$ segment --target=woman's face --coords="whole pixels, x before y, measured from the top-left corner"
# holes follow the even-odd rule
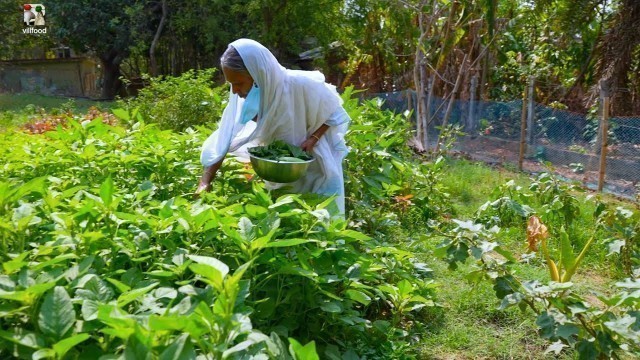
[[[248,74],[227,69],[224,66],[222,70],[226,80],[232,87],[232,92],[245,99],[253,84],[253,79]]]

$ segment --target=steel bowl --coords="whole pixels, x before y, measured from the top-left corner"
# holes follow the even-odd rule
[[[278,183],[290,183],[296,181],[306,174],[309,164],[316,160],[313,158],[304,162],[296,162],[278,161],[257,157],[249,153],[250,157],[250,161],[256,174],[265,180]]]

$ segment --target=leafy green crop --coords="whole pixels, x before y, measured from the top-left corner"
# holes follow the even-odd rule
[[[297,146],[285,142],[281,140],[277,140],[266,146],[258,146],[249,149],[249,153],[257,157],[277,161],[275,160],[294,162],[302,160],[303,161],[311,160],[312,156]]]
[[[414,316],[422,309],[434,306],[434,283],[422,273],[410,252],[394,247],[387,239],[370,236],[347,226],[347,221],[332,221],[327,209],[333,199],[306,194],[271,194],[258,182],[246,182],[247,169],[233,160],[225,163],[212,191],[196,201],[191,200],[201,168],[197,161],[199,148],[207,133],[192,129],[180,134],[138,121],[127,128],[105,125],[99,119],[81,124],[70,120],[69,127],[37,136],[15,132],[0,134],[0,154],[5,160],[0,173],[0,358],[118,358],[212,358],[217,359],[264,358],[287,359],[348,358],[360,354],[369,358],[391,358],[389,342],[410,341],[416,334]]]

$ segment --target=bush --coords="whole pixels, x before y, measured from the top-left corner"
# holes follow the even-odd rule
[[[198,71],[190,70],[178,77],[166,76],[152,78],[145,74],[144,78],[150,85],[140,91],[137,97],[118,101],[118,106],[124,108],[131,114],[137,109],[138,113],[148,122],[157,123],[161,128],[179,131],[198,125],[213,125],[221,116],[223,108],[223,99],[226,99],[227,86],[211,88],[211,82],[216,70],[212,68]]]

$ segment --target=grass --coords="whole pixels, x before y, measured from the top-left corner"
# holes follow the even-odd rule
[[[555,357],[543,353],[550,344],[538,336],[535,323],[536,315],[530,311],[524,313],[514,307],[504,311],[498,310],[499,302],[489,281],[472,284],[464,276],[474,269],[475,263],[470,260],[455,270],[449,270],[446,263],[438,259],[434,260],[433,251],[441,240],[425,237],[422,247],[423,259],[434,271],[434,279],[441,285],[437,292],[438,300],[443,307],[431,311],[424,320],[427,330],[420,348],[420,359],[448,360],[453,359],[546,359]],[[454,217],[463,220],[470,219],[480,206],[489,200],[495,200],[494,190],[511,179],[525,190],[533,180],[529,175],[470,161],[449,159],[448,166],[442,177],[453,206]],[[573,279],[575,284],[575,291],[586,298],[597,302],[597,294],[610,292],[613,283],[623,277],[615,256],[607,256],[607,247],[600,243],[593,246]],[[576,253],[591,234],[594,222],[592,216],[595,209],[594,201],[585,198],[591,193],[575,193],[579,200],[580,214],[574,226]],[[504,227],[500,232],[496,240],[515,254],[526,252],[526,219],[520,224]],[[515,270],[522,279],[549,281],[548,269],[539,256],[528,264],[513,265]],[[604,202],[633,207],[610,196],[600,196]],[[560,354],[559,359],[571,359],[573,354]]]
[[[112,106],[113,102],[100,102],[82,98],[57,97],[32,94],[18,94],[0,93],[0,130],[6,129],[23,124],[39,114],[44,113],[59,113],[70,109],[79,113],[86,113],[90,107],[95,106],[101,110],[105,110]]]
[[[91,106],[95,106],[101,109],[109,108],[113,102],[101,102],[83,98],[58,97],[33,94],[14,94],[0,93],[0,112],[5,111],[22,112],[27,106],[32,105],[36,106],[40,108],[44,108],[46,112],[50,112],[53,108],[61,108],[65,107],[65,104],[69,105],[73,104],[73,107],[80,112],[86,112]]]
[[[437,291],[437,300],[443,307],[426,310],[423,320],[425,332],[419,348],[419,358],[439,360],[462,359],[544,359],[552,357],[543,353],[549,344],[538,336],[534,313],[511,308],[504,311],[498,310],[499,302],[490,283],[485,281],[472,285],[464,276],[476,266],[470,259],[456,270],[449,270],[444,262],[434,258],[433,251],[440,241],[436,238],[424,236],[419,255],[433,270],[434,278],[440,285]],[[442,175],[453,206],[453,217],[460,219],[470,219],[480,206],[489,200],[495,199],[494,189],[511,180],[526,190],[531,182],[529,175],[465,160],[449,159],[447,169]],[[94,105],[104,109],[111,104],[82,99],[54,98],[35,95],[14,95],[0,94],[0,128],[19,125],[33,115],[30,104],[50,110],[73,107],[79,114]],[[590,252],[575,277],[576,291],[596,299],[596,293],[607,293],[611,288],[611,284],[623,277],[615,258],[608,256],[605,246],[599,242]],[[580,216],[575,223],[577,244],[584,243],[590,235],[589,230],[593,225],[594,201],[584,200],[589,193],[576,195],[580,198]],[[496,240],[518,255],[525,251],[525,222],[503,228]],[[522,278],[548,282],[549,276],[543,261],[539,258],[528,264],[518,264],[513,267]],[[601,196],[604,201],[630,207],[629,204],[608,196]],[[572,354],[563,354],[559,359],[570,359]]]
[[[490,284],[486,281],[470,285],[463,275],[473,268],[473,262],[468,262],[455,271],[449,270],[444,263],[438,262],[433,269],[436,274],[436,281],[444,285],[438,289],[438,298],[444,307],[433,312],[422,345],[420,359],[542,359],[547,344],[536,334],[535,317],[530,313],[522,313],[517,309],[497,310],[499,303]]]
[[[525,187],[529,180],[527,176],[502,169],[492,168],[484,164],[465,160],[455,160],[449,159],[448,164],[450,169],[443,174],[443,183],[447,185],[447,190],[451,196],[454,210],[454,215],[459,217],[466,218],[472,215],[481,205],[485,203],[494,189],[512,179],[518,184]]]

